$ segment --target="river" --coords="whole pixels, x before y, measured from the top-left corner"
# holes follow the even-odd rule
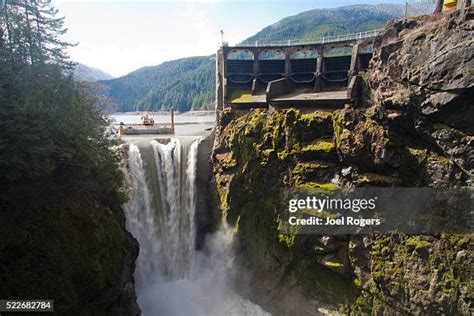
[[[198,150],[203,138],[207,133],[207,123],[200,124],[197,118],[206,119],[202,117],[192,117],[193,123],[178,125],[180,132],[172,137],[129,137],[124,139],[128,142],[127,178],[131,188],[130,200],[124,205],[127,221],[127,229],[139,240],[140,248],[135,275],[137,297],[143,315],[185,316],[190,315],[204,316],[243,315],[255,316],[268,315],[262,308],[243,298],[234,291],[230,271],[234,271],[233,260],[233,231],[224,225],[215,233],[207,237],[202,249],[196,251],[196,203],[198,191],[196,185]]]

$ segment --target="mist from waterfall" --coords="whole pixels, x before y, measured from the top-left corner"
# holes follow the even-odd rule
[[[127,175],[132,190],[129,201],[124,206],[127,219],[127,228],[139,240],[140,250],[135,275],[138,302],[144,315],[164,315],[168,316],[203,315],[215,316],[232,315],[269,315],[258,306],[244,299],[234,292],[229,274],[233,266],[233,255],[232,247],[233,231],[227,227],[223,227],[213,235],[207,237],[202,251],[195,251],[196,230],[195,226],[196,206],[196,179],[198,150],[201,139],[194,137],[171,138],[166,144],[154,140],[144,145],[129,144],[128,156]]]

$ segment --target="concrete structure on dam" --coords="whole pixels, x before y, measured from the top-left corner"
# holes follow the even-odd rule
[[[315,106],[340,107],[351,100],[357,103],[360,94],[361,84],[360,72],[367,70],[372,54],[373,39],[379,32],[375,30],[369,32],[350,34],[341,36],[327,37],[312,41],[284,41],[244,43],[234,46],[223,45],[217,53],[216,66],[216,86],[217,110],[229,107],[240,109],[271,106],[277,108]]]

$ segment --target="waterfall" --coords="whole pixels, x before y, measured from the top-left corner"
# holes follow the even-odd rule
[[[151,141],[158,175],[162,205],[161,221],[163,233],[161,237],[163,272],[171,279],[188,276],[191,271],[195,245],[195,228],[194,221],[196,205],[195,192],[196,162],[199,139],[188,142],[174,138],[166,146],[156,141]]]
[[[129,185],[133,188],[131,194],[129,201],[124,206],[125,212],[127,219],[127,229],[139,240],[140,248],[140,252],[137,267],[136,280],[137,284],[143,284],[149,276],[154,274],[155,270],[155,262],[160,262],[160,241],[157,222],[155,216],[155,211],[151,204],[152,200],[152,194],[146,181],[144,165],[139,149],[135,144],[130,144],[128,154],[128,164],[127,173]]]
[[[207,238],[203,251],[195,251],[196,230],[195,226],[196,206],[196,183],[198,150],[201,137],[180,137],[170,139],[167,144],[155,140],[139,145],[129,143],[126,175],[131,188],[130,199],[124,206],[127,222],[127,228],[137,239],[140,245],[140,250],[135,275],[138,301],[144,315],[165,315],[169,316],[194,315],[210,316],[225,315],[268,315],[261,308],[242,298],[233,291],[228,275],[233,260],[232,245],[233,232],[224,226],[215,234]]]

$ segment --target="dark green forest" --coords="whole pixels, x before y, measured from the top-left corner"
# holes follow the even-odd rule
[[[158,66],[141,68],[121,78],[104,81],[99,82],[105,86],[107,95],[115,105],[118,112],[134,111],[139,110],[163,110],[173,108],[181,112],[203,108],[212,103],[214,98],[215,62],[210,56],[198,57],[185,58],[163,63]]]
[[[118,112],[137,111],[145,110],[149,111],[164,110],[172,108],[181,112],[200,109],[212,109],[215,96],[215,61],[213,56],[185,58],[166,62],[161,65],[141,68],[123,77],[100,82],[103,86],[104,95],[113,105]],[[316,9],[283,19],[265,28],[245,41],[267,40],[307,39],[365,31],[381,28],[387,21],[403,15],[403,5],[356,5],[333,9]]]
[[[0,169],[2,173],[0,185],[17,183],[21,185],[30,185],[38,181],[47,181],[51,184],[63,185],[67,183],[75,184],[79,181],[104,178],[99,169],[116,169],[117,159],[109,149],[112,144],[105,133],[107,123],[95,107],[96,99],[79,83],[70,74],[74,66],[69,60],[65,50],[70,44],[61,41],[61,36],[66,32],[63,27],[64,19],[56,17],[58,11],[47,1],[2,1],[0,37],[0,118],[1,125],[0,138]],[[116,187],[120,185],[106,182],[107,186]]]
[[[97,99],[70,74],[74,66],[64,53],[69,45],[61,41],[64,19],[57,16],[57,11],[49,1],[3,0],[0,5],[0,225],[0,299],[54,299],[55,312],[59,315],[118,315],[113,310],[129,277],[121,274],[125,267],[135,260],[133,239],[125,229],[125,220],[120,205],[124,201],[122,173],[119,168],[120,154],[107,132],[107,123],[96,107]],[[125,305],[133,307],[133,300]]]

